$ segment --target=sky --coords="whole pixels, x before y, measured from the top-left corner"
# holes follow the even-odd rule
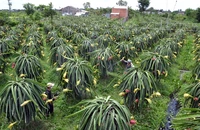
[[[28,3],[28,2],[33,4],[37,6],[41,4],[48,5],[51,1],[52,3],[54,8],[59,9],[60,9],[67,6],[73,6],[79,8],[83,8],[83,3],[88,2],[90,2],[92,8],[103,7],[101,8],[108,7],[114,7],[118,1],[119,0],[10,0],[12,3],[12,9],[23,9],[23,4]],[[153,7],[155,9],[171,10],[172,11],[180,9],[184,10],[188,8],[194,9],[198,9],[196,8],[200,7],[200,0],[150,0],[150,4],[149,7]],[[129,6],[134,9],[138,9],[138,0],[126,0]],[[0,0],[0,9],[8,9],[8,0]]]

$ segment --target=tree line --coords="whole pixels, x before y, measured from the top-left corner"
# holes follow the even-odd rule
[[[150,0],[138,0],[138,3],[139,11],[143,12],[144,11],[148,8],[150,4]],[[119,0],[116,4],[116,5],[121,6],[127,6],[128,4],[128,2],[124,0]],[[84,9],[88,9],[92,7],[91,6],[90,2],[87,2],[83,3],[83,5]]]
[[[53,19],[53,15],[56,15],[57,14],[55,10],[53,8],[53,4],[51,3],[48,4],[50,5],[43,5],[35,6],[35,5],[31,3],[27,3],[23,5],[23,9],[24,8],[27,15],[31,15],[33,20],[38,20],[42,18],[43,17],[51,17],[49,18]]]
[[[185,10],[185,15],[189,18],[187,19],[192,19],[198,21],[196,22],[200,23],[200,8],[195,9],[197,10],[189,8]]]

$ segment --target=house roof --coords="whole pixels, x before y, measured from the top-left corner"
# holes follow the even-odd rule
[[[83,10],[80,11],[86,13],[89,11]]]
[[[110,13],[114,15],[119,15],[119,13]]]
[[[112,8],[123,9],[128,9],[128,6],[116,6]]]
[[[69,8],[78,9],[78,8],[71,6],[65,6],[67,7],[63,7],[62,9]]]

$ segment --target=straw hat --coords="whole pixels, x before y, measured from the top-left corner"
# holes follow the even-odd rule
[[[51,88],[56,84],[53,83],[47,83],[47,87]]]
[[[132,62],[129,58],[127,61],[128,62]]]

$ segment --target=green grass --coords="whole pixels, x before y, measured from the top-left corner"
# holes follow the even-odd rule
[[[160,96],[162,97],[158,97],[153,100],[152,104],[148,106],[148,107],[143,110],[139,112],[137,112],[139,111],[133,112],[135,119],[138,121],[137,125],[132,128],[135,130],[144,130],[151,129],[153,130],[158,129],[160,125],[164,123],[166,115],[167,106],[169,99],[167,96]]]

